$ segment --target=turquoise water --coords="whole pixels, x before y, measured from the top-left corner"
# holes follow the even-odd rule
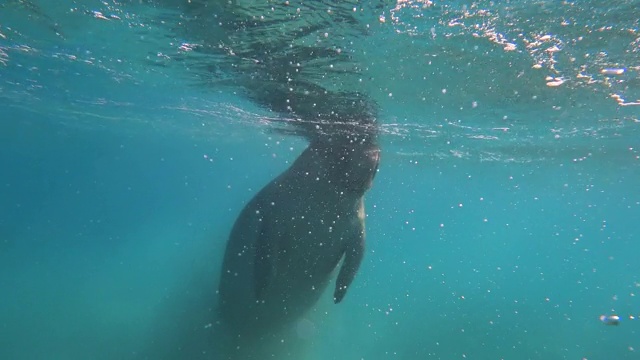
[[[372,189],[366,194],[367,253],[354,284],[342,304],[334,305],[329,292],[297,326],[297,336],[283,339],[262,358],[337,359],[638,359],[640,348],[639,252],[640,190],[640,1],[391,2],[354,4],[359,23],[334,22],[318,30],[322,47],[350,54],[349,61],[309,64],[307,76],[328,89],[362,92],[378,104],[382,161]],[[0,292],[0,359],[221,359],[216,313],[216,290],[225,243],[237,214],[258,190],[290,165],[305,147],[305,140],[273,131],[286,115],[271,112],[251,96],[251,64],[210,44],[239,44],[247,40],[217,23],[229,9],[214,2],[183,1],[8,1],[0,4]],[[266,39],[276,38],[291,25],[286,19],[271,26]],[[620,326],[607,326],[598,319],[601,314],[619,314]],[[312,19],[325,17],[314,8]],[[269,14],[258,6],[252,14]]]

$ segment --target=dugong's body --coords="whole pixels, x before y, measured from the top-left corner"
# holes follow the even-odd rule
[[[291,167],[267,185],[247,204],[238,217],[230,235],[223,262],[219,291],[222,322],[239,336],[247,334],[260,336],[300,317],[316,303],[329,283],[338,264],[343,259],[333,295],[335,304],[342,300],[355,276],[364,254],[365,233],[363,195],[371,185],[379,160],[379,147],[370,143],[337,146],[333,144],[312,143],[299,157]]]

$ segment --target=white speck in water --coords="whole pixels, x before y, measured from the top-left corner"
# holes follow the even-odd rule
[[[563,84],[565,81],[561,79],[555,78],[555,80],[549,81],[546,84],[547,86],[552,87],[557,87]]]
[[[605,68],[601,70],[601,74],[606,75],[620,75],[624,74],[625,70],[624,68]]]

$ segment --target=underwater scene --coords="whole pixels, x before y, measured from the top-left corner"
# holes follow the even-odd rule
[[[0,359],[217,359],[354,360],[411,359],[579,360],[640,359],[640,154],[640,0],[605,1],[271,0],[2,0],[0,8]]]

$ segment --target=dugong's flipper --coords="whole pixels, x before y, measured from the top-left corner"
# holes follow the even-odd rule
[[[348,288],[352,282],[359,268],[365,252],[365,241],[364,218],[364,205],[361,199],[358,215],[359,223],[355,230],[354,237],[345,250],[343,262],[336,281],[336,287],[334,293],[334,303],[339,304],[346,294]]]
[[[364,236],[358,243],[350,247],[345,251],[344,260],[337,279],[334,295],[334,303],[340,303],[346,294],[348,286],[351,284],[358,270],[364,254]]]

